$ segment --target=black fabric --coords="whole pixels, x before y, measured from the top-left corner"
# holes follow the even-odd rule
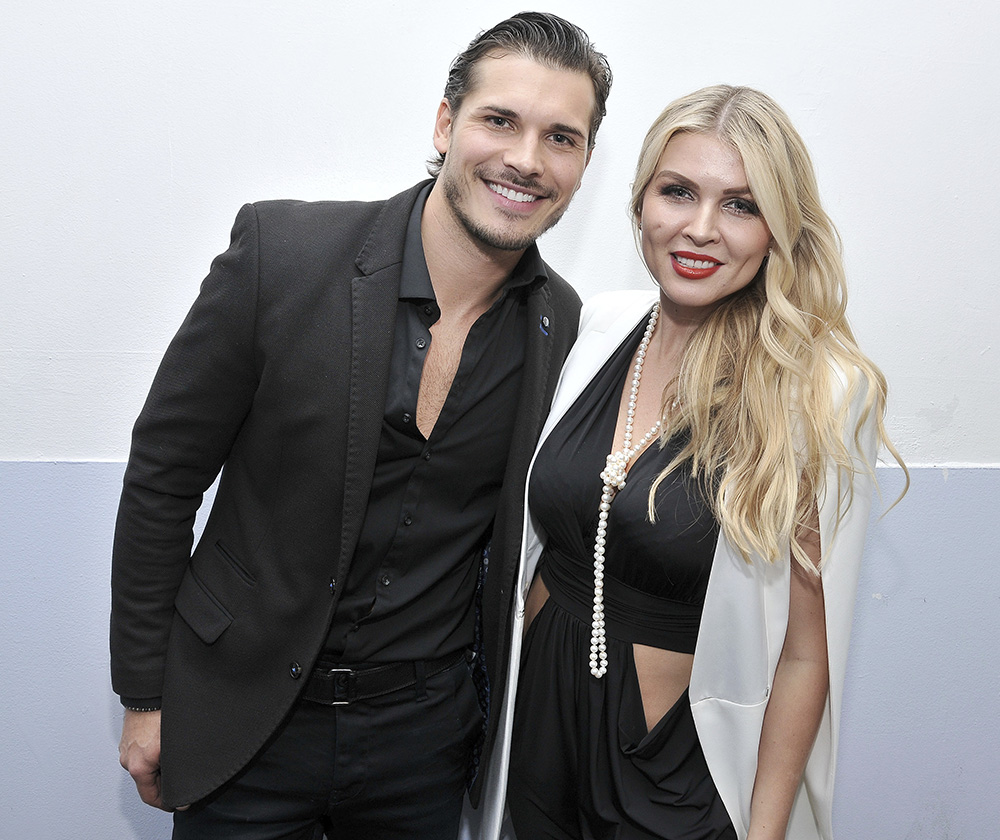
[[[453,654],[434,660],[423,660],[392,663],[360,669],[344,666],[338,663],[326,663],[321,661],[313,671],[300,699],[331,706],[344,705],[369,699],[416,686],[417,693],[426,696],[426,678],[446,670],[472,654],[463,652],[457,655]]]
[[[565,610],[554,592],[532,623],[526,637],[515,715],[507,801],[518,840],[654,840],[736,840],[736,833],[711,778],[698,740],[686,692],[648,734],[630,643],[608,637],[608,673],[598,681],[589,674],[590,625]]]
[[[539,568],[551,595],[528,630],[523,650],[513,733],[508,803],[518,839],[558,838],[562,840],[735,840],[735,831],[713,782],[699,743],[686,692],[648,733],[633,655],[633,642],[692,653],[719,528],[695,485],[677,472],[657,490],[657,522],[646,520],[647,499],[651,482],[683,443],[677,439],[661,450],[654,444],[639,456],[610,509],[606,550],[605,589],[608,673],[597,680],[589,672],[593,586],[593,550],[601,491],[600,471],[612,446],[620,399],[645,322],[629,336],[545,441],[531,474],[529,501],[547,543]]]
[[[326,827],[328,837],[343,840],[454,840],[464,797],[468,753],[482,721],[468,668],[463,663],[427,679],[422,700],[412,688],[347,706],[331,707],[302,701],[266,748],[233,780],[210,798],[174,815],[174,840],[213,840],[232,837],[241,840],[318,840]]]
[[[432,341],[430,327],[441,317],[421,247],[420,220],[428,188],[413,207],[407,231],[385,410],[369,500],[355,554],[326,645],[326,654],[345,662],[366,663],[429,659],[474,645],[474,600],[482,551],[494,519],[515,423],[514,407],[520,392],[525,354],[527,315],[522,288],[545,281],[548,275],[534,245],[528,249],[505,284],[498,300],[474,323],[466,337],[459,367],[429,439],[417,427],[417,404],[423,365]]]
[[[677,452],[683,441],[675,438],[662,451],[655,442],[644,450],[630,468],[625,488],[616,494],[608,519],[605,555],[605,593],[608,632],[635,642],[692,653],[718,535],[718,525],[695,482],[678,470],[659,486],[656,498],[657,520],[652,524],[647,517],[648,492],[654,479]],[[547,579],[558,580],[585,604],[592,599],[594,546],[602,486],[599,476],[608,453],[622,445],[613,439],[625,377],[631,377],[631,360],[645,327],[645,320],[624,342],[550,434],[540,451],[530,478],[529,505],[545,537],[546,554],[541,564]]]
[[[368,502],[386,401],[407,220],[423,184],[382,202],[264,202],[244,207],[237,216],[229,249],[214,260],[199,295],[165,355],[135,428],[116,527],[112,574],[111,664],[114,691],[126,699],[162,698],[162,794],[167,808],[197,802],[234,776],[261,749],[287,716],[324,644],[352,560]],[[523,521],[524,479],[562,364],[578,329],[579,297],[559,275],[548,269],[546,283],[526,286],[527,330],[521,391],[509,410],[516,418],[492,535],[490,571],[483,583],[483,646],[492,684],[503,685],[509,651],[513,590]],[[192,574],[234,619],[211,645],[174,608],[178,590]],[[202,537],[192,552],[192,527],[201,499],[223,469]],[[499,719],[495,703],[483,754],[487,760]]]

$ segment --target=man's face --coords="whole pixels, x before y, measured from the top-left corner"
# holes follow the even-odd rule
[[[497,57],[486,55],[475,68],[474,84],[456,114],[443,100],[435,123],[434,146],[446,156],[438,180],[449,208],[467,234],[480,245],[511,252],[525,249],[559,220],[579,186],[589,158],[587,141],[595,100],[591,79],[584,73],[548,67],[526,57],[511,55]]]

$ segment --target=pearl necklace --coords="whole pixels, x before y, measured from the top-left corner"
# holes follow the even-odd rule
[[[622,449],[607,456],[605,469],[600,474],[603,484],[594,551],[594,589],[592,629],[589,663],[592,675],[599,680],[607,671],[607,654],[603,599],[604,562],[608,517],[612,502],[617,492],[625,487],[627,469],[632,459],[659,431],[661,424],[659,419],[636,445],[632,446],[634,416],[644,360],[660,311],[660,306],[658,301],[654,306],[638,349],[634,366],[626,418],[624,438]]]

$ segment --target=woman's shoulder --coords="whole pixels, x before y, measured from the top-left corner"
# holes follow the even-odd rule
[[[878,384],[872,382],[864,368],[853,360],[841,353],[836,352],[833,348],[827,347],[822,352],[822,361],[828,373],[829,390],[832,406],[835,410],[847,404],[866,404],[869,400],[869,391]]]
[[[867,367],[846,355],[829,348],[824,353],[824,365],[828,373],[828,406],[835,425],[839,430],[847,450],[868,463],[873,463],[877,449],[879,415],[884,409],[884,381],[880,382],[878,371]]]

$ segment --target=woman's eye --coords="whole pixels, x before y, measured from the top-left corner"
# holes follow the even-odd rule
[[[668,184],[660,188],[660,193],[662,196],[674,198],[685,198],[691,195],[690,191],[680,185],[672,184]]]
[[[759,216],[760,212],[756,203],[748,199],[733,199],[729,204],[730,208],[741,215]]]

